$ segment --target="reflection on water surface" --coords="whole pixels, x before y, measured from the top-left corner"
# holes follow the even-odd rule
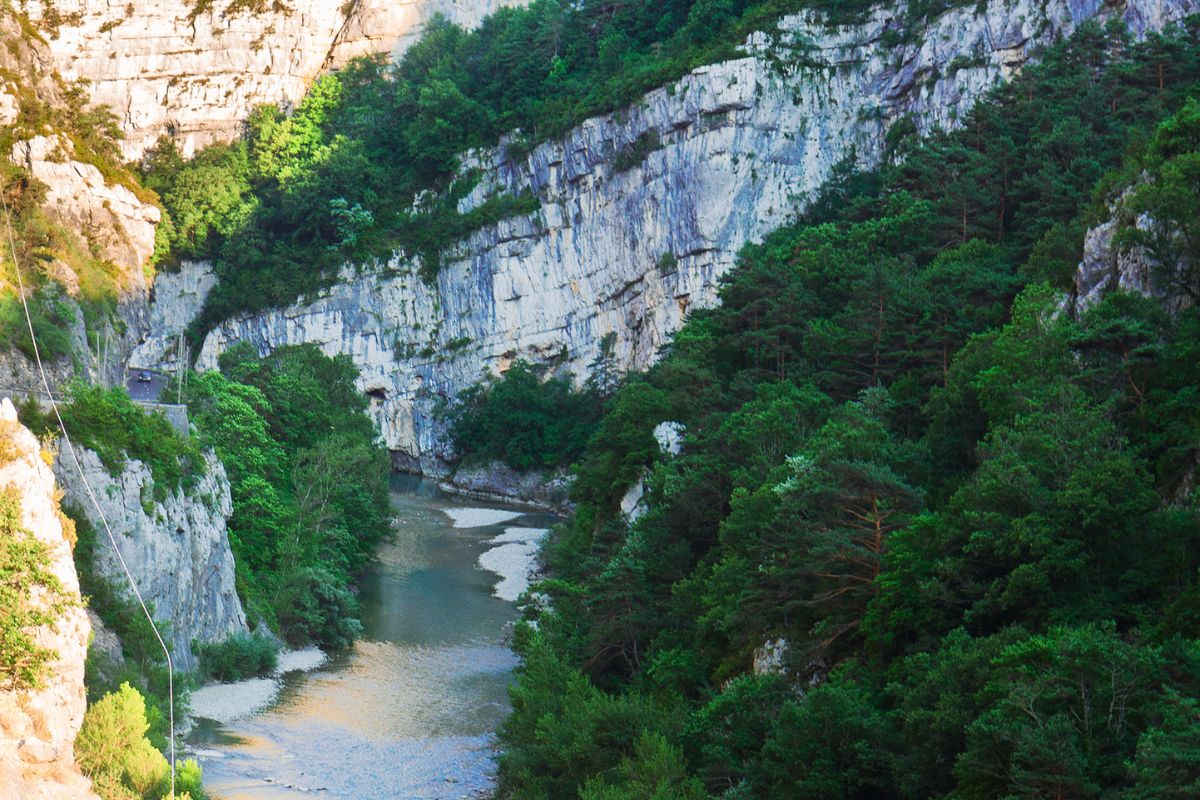
[[[513,526],[545,528],[552,520],[548,516],[501,509],[479,509],[479,504],[443,497],[427,482],[397,477],[393,497],[397,522],[397,538],[381,547],[377,562],[361,583],[364,635],[350,652],[334,656],[316,672],[287,674],[277,701],[263,712],[222,725],[201,719],[188,741],[202,764],[210,793],[228,800],[267,800],[313,796],[351,800],[476,797],[488,793],[492,785],[495,732],[508,711],[507,688],[516,659],[505,643],[506,628],[516,617],[513,605],[492,595],[499,577],[479,568],[479,557]]]

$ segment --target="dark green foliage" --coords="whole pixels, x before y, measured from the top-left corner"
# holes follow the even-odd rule
[[[274,670],[278,661],[278,648],[274,641],[264,636],[251,633],[233,634],[220,642],[194,643],[193,649],[198,657],[200,674],[206,678],[226,682],[267,674]]]
[[[555,378],[545,380],[527,363],[518,360],[498,379],[476,385],[462,393],[457,404],[450,412],[452,438],[457,452],[467,459],[484,461],[499,460],[518,470],[567,466],[580,455],[595,429],[600,413],[600,400],[590,391],[576,392],[567,379]]]
[[[1116,32],[1086,26],[969,114],[962,129],[923,141],[894,136],[894,161],[872,176],[841,175],[808,217],[745,249],[714,310],[694,313],[660,364],[618,389],[576,466],[575,517],[556,528],[543,551],[554,576],[537,587],[552,602],[526,611],[539,625],[503,736],[502,797],[622,796],[618,785],[635,785],[630,764],[647,761],[685,797],[697,777],[708,797],[853,799],[1190,797],[1198,783],[1195,694],[1200,683],[1200,520],[1193,476],[1200,450],[1200,310],[1190,305],[1193,211],[1200,175],[1193,173],[1195,103],[1185,98],[1200,74],[1195,28],[1135,45]],[[1122,246],[1145,248],[1165,269],[1175,302],[1113,292],[1076,317],[1061,292],[1080,257],[1083,233],[1120,197],[1118,215],[1153,210],[1161,224],[1125,230]],[[575,706],[616,707],[650,703],[621,745],[596,736],[590,748],[545,755],[548,733],[577,722]],[[682,453],[663,454],[650,432],[666,419],[684,427]],[[619,499],[636,480],[644,480],[646,511],[632,523],[619,512]],[[783,676],[753,673],[776,657]]]
[[[348,585],[369,560],[375,545],[389,533],[388,459],[366,414],[367,399],[355,389],[356,371],[348,357],[328,358],[313,346],[283,348],[260,360],[247,346],[234,346],[221,357],[222,371],[192,376],[187,385],[187,399],[202,441],[214,447],[226,467],[232,487],[234,512],[229,521],[229,537],[238,565],[238,588],[251,612],[273,627],[291,644],[314,642],[333,647],[347,647],[359,633],[357,602]]]

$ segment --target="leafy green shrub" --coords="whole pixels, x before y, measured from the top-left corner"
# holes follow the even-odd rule
[[[41,626],[54,625],[73,602],[49,567],[48,548],[20,526],[20,499],[10,490],[0,491],[0,690],[7,691],[39,687],[48,665],[59,656],[54,651],[36,643],[33,633]]]
[[[213,446],[226,468],[232,487],[234,512],[229,521],[229,536],[238,566],[238,588],[245,604],[292,645],[313,642],[336,648],[349,644],[358,635],[357,602],[348,588],[355,574],[366,566],[377,543],[391,531],[388,491],[389,460],[366,413],[368,402],[355,386],[356,370],[348,357],[329,358],[312,346],[283,348],[260,360],[248,346],[235,346],[221,356],[222,373],[208,372],[189,379],[187,398],[203,443]]]
[[[517,361],[499,379],[479,384],[461,393],[458,405],[450,411],[451,433],[457,453],[471,460],[499,460],[518,470],[565,466],[579,456],[596,427],[600,411],[600,400],[590,391],[576,392],[566,379],[543,380],[527,362]]]
[[[199,671],[204,677],[225,682],[268,674],[275,669],[278,661],[278,649],[273,640],[255,633],[238,633],[218,642],[197,643],[192,647],[199,659]]]
[[[68,403],[61,407],[62,418],[76,444],[94,451],[113,477],[120,475],[128,459],[138,459],[148,466],[154,479],[154,499],[163,500],[172,490],[192,486],[202,473],[203,461],[192,437],[179,434],[162,413],[148,411],[133,402],[124,387],[107,388],[76,383],[68,391]],[[33,407],[24,407],[25,423],[33,430],[53,434],[57,429],[57,422],[48,416],[38,414]]]
[[[160,800],[170,789],[170,767],[165,757],[145,736],[149,727],[145,702],[141,694],[126,682],[114,692],[107,694],[89,707],[75,742],[75,758],[82,772],[92,779],[94,790],[105,800]],[[194,800],[203,800],[200,769],[194,760],[177,763],[176,782],[176,797],[182,798],[187,793]]]

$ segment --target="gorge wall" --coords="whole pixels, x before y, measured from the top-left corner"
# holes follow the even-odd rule
[[[147,465],[131,459],[117,477],[110,474],[93,451],[78,449],[83,473],[112,530],[121,554],[145,600],[153,603],[156,618],[169,622],[173,661],[177,671],[195,670],[196,659],[191,650],[192,641],[220,641],[232,634],[247,631],[246,616],[236,592],[234,563],[225,526],[232,511],[230,485],[220,461],[210,453],[205,455],[202,476],[194,487],[174,489],[162,500],[154,500],[154,480]],[[96,531],[95,567],[98,574],[124,587],[125,578],[116,553],[104,532],[102,520],[88,496],[84,481],[69,454],[63,452],[54,467],[66,502],[84,513]]]
[[[41,445],[29,431],[19,425],[13,404],[6,399],[0,402],[0,434],[5,442],[5,457],[0,469],[0,489],[12,493],[20,504],[20,526],[49,548],[49,569],[75,604],[60,613],[55,624],[39,627],[34,641],[56,653],[40,686],[35,689],[0,691],[0,796],[28,800],[97,800],[89,781],[80,774],[74,763],[73,746],[86,709],[84,665],[91,629],[79,596],[79,585],[72,554],[72,544],[65,529],[51,469],[41,458]]]
[[[435,13],[466,26],[475,26],[488,14],[517,0],[476,0],[468,4],[446,0],[272,0],[214,0],[156,0],[134,4],[121,0],[29,0],[21,5],[42,30],[58,70],[66,81],[86,79],[91,102],[112,107],[126,136],[123,146],[127,158],[135,158],[164,134],[173,135],[186,155],[204,144],[234,138],[252,109],[264,103],[287,107],[300,99],[321,70],[345,64],[352,57],[382,52],[399,53],[414,40]]]
[[[691,309],[714,303],[719,279],[734,263],[739,248],[784,223],[845,158],[867,167],[879,161],[890,124],[908,116],[921,132],[954,124],[984,92],[1087,19],[1118,19],[1138,36],[1200,9],[1198,0],[1132,0],[1122,3],[995,0],[979,7],[953,10],[900,38],[901,19],[880,10],[864,24],[830,30],[805,14],[785,18],[776,35],[756,34],[745,44],[746,57],[697,69],[673,84],[649,93],[630,109],[587,121],[562,138],[512,158],[504,145],[468,156],[463,169],[479,168],[484,178],[459,207],[465,211],[493,194],[531,191],[541,203],[538,212],[484,228],[446,252],[435,286],[425,285],[404,253],[361,269],[346,268],[337,284],[312,301],[227,322],[208,335],[198,364],[213,368],[219,353],[238,340],[250,340],[262,353],[283,345],[313,342],[329,353],[349,353],[357,365],[384,438],[402,468],[442,473],[448,457],[434,409],[482,376],[521,358],[582,376],[611,336],[613,361],[622,369],[644,369]],[[649,153],[631,166],[628,153]]]

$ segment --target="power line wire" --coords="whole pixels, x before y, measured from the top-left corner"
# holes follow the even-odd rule
[[[170,781],[170,799],[175,800],[176,747],[175,740],[173,666],[171,655],[124,559],[108,521],[92,489],[59,411],[58,403],[51,390],[38,345],[24,288],[21,269],[17,258],[9,208],[6,197],[0,194],[5,214],[7,234],[18,286],[18,290],[31,340],[33,351],[45,393],[48,398],[60,431],[89,498],[98,515],[131,589],[149,623],[166,659],[168,682]]]

